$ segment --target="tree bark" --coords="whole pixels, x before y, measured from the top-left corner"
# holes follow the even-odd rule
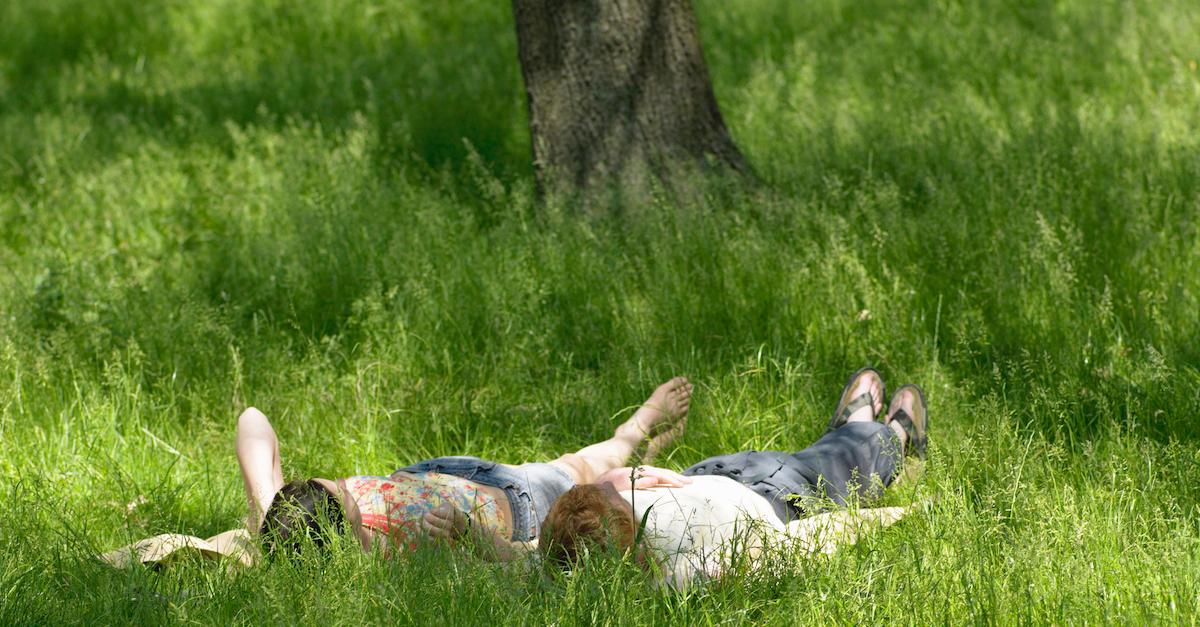
[[[679,164],[718,164],[743,172],[748,171],[747,163],[730,136],[718,109],[700,46],[695,17],[690,0],[513,0],[519,56],[527,93],[534,164],[539,190],[586,189],[605,184],[627,185],[667,173]]]

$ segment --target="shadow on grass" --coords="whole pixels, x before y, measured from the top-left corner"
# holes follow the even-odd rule
[[[101,163],[120,152],[136,148],[132,141],[164,142],[185,149],[197,141],[231,149],[228,125],[280,128],[296,120],[319,124],[324,131],[336,132],[349,127],[357,116],[365,116],[377,137],[382,167],[410,164],[457,170],[474,151],[492,168],[514,176],[529,171],[527,130],[513,27],[506,7],[462,12],[434,6],[390,7],[378,21],[362,16],[363,7],[314,3],[309,7],[264,3],[245,18],[231,20],[231,31],[202,42],[212,49],[185,53],[171,46],[180,26],[161,14],[170,12],[125,1],[102,11],[84,10],[88,4],[65,0],[15,18],[22,36],[9,42],[7,76],[13,87],[0,95],[7,116],[21,117],[82,111],[92,124],[75,149],[81,162]],[[39,155],[39,145],[14,142],[11,162],[29,164]],[[113,31],[111,39],[95,35]]]
[[[789,217],[756,232],[734,219],[726,232],[645,228],[622,245],[623,228],[598,229],[609,245],[596,245],[587,229],[523,233],[514,225],[505,241],[452,222],[466,214],[441,206],[446,223],[397,220],[396,189],[356,192],[329,180],[324,194],[284,199],[278,226],[292,235],[281,242],[270,229],[246,238],[237,217],[205,226],[202,207],[180,209],[180,229],[204,228],[215,233],[181,290],[167,267],[145,284],[97,285],[90,295],[50,272],[32,301],[33,335],[50,335],[73,320],[99,319],[77,331],[98,361],[134,339],[168,373],[175,355],[193,349],[219,363],[228,339],[254,336],[261,325],[306,344],[346,332],[356,301],[391,286],[432,344],[486,353],[509,338],[555,337],[546,350],[571,353],[578,368],[601,369],[607,354],[629,348],[616,306],[651,275],[624,259],[649,259],[689,279],[688,290],[651,302],[670,338],[656,344],[682,360],[698,354],[718,363],[763,344],[785,352],[812,348],[788,332],[814,323],[818,316],[788,312],[775,268],[725,263],[712,250],[763,258],[761,247],[791,251],[771,258],[802,270],[804,247],[820,248],[830,216],[850,221],[852,243],[866,245],[876,238],[872,225],[886,225],[888,248],[861,256],[868,276],[893,271],[917,292],[905,306],[924,338],[957,333],[963,378],[987,381],[995,369],[1014,382],[1014,403],[1026,406],[1030,423],[1052,432],[1066,415],[1077,432],[1189,401],[1187,383],[1159,383],[1152,367],[1120,351],[1156,347],[1176,364],[1196,361],[1195,336],[1183,288],[1143,296],[1143,290],[1186,276],[1187,242],[1195,240],[1195,226],[1169,241],[1153,234],[1178,232],[1183,203],[1157,213],[1121,210],[1196,195],[1187,155],[1147,167],[1155,152],[1116,131],[1098,138],[1069,115],[1012,127],[1004,147],[990,153],[983,125],[960,109],[945,133],[913,134],[883,110],[860,115],[858,136],[842,137],[833,121],[797,138],[817,148],[793,164],[796,198],[780,204]],[[234,150],[229,125],[282,129],[297,119],[336,133],[364,118],[373,135],[372,179],[406,162],[461,171],[471,158],[464,137],[491,168],[525,173],[529,154],[513,29],[507,6],[383,6],[379,19],[350,11],[351,3],[264,4],[232,20],[228,33],[207,33],[206,49],[176,58],[172,42],[178,25],[130,1],[111,11],[74,11],[83,4],[65,0],[57,12],[32,17],[32,35],[16,42],[7,116],[81,112],[94,127],[73,150],[78,168],[96,168],[141,141]],[[703,31],[715,81],[735,93],[751,82],[754,68],[737,55],[760,48],[769,59],[785,59],[809,31],[775,23],[803,21],[806,9],[776,2],[769,11],[747,11],[736,27]],[[913,45],[911,57],[880,54],[898,43],[875,29],[878,22],[849,6],[811,34],[831,73],[848,62],[836,42],[867,37],[865,81],[895,64],[904,71],[884,78],[968,76],[934,45]],[[1021,71],[1045,48],[1030,43],[984,78],[992,81]],[[1042,43],[1045,30],[1019,12],[1005,17],[1008,30]],[[1110,368],[1076,363],[1082,350],[1115,345]],[[34,161],[43,143],[28,131],[12,153],[16,162]],[[1080,87],[1058,82],[1044,89],[1066,107]],[[1186,424],[1147,421],[1165,434],[1192,438]],[[636,249],[666,241],[675,247],[670,255],[646,256]],[[159,82],[140,79],[134,70],[143,56]],[[1099,306],[1106,280],[1113,286],[1109,319]],[[1146,257],[1174,245],[1184,260]],[[1084,78],[1095,83],[1099,54]],[[566,238],[570,251],[547,255]],[[231,320],[210,313],[239,308]],[[327,183],[309,171],[305,185]],[[821,199],[815,209],[804,204],[809,194]],[[1093,344],[1093,327],[1109,335]]]

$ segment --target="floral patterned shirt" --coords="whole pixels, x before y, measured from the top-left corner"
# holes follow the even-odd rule
[[[507,536],[505,525],[495,500],[480,490],[480,484],[455,476],[438,473],[413,473],[397,471],[390,476],[355,476],[344,479],[346,487],[359,508],[363,527],[385,534],[390,538],[394,547],[413,551],[421,535],[421,521],[425,514],[444,503],[448,503],[471,517],[474,525],[482,525]]]

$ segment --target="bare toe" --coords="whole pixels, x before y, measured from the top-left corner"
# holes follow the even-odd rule
[[[871,390],[874,412],[875,415],[879,415],[883,410],[883,394],[884,392],[882,383],[879,379],[874,379],[871,386]]]
[[[855,411],[848,417],[848,421],[868,421],[872,420],[882,407],[881,397],[882,395],[878,383],[878,379],[871,377],[863,377],[853,391],[853,396],[869,395],[871,399],[871,405],[861,407]]]
[[[688,411],[692,386],[686,377],[679,376],[671,379],[657,388],[632,418],[643,436],[652,437],[671,429]]]

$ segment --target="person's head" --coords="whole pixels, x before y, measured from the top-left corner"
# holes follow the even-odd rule
[[[279,490],[265,514],[260,530],[260,534],[267,554],[273,556],[280,552],[286,555],[298,554],[307,542],[319,548],[330,543],[332,536],[343,532],[346,528],[346,520],[342,505],[337,496],[315,479],[290,481]]]
[[[637,528],[632,508],[610,484],[577,485],[559,497],[551,508],[541,527],[539,549],[547,560],[564,567],[572,566],[582,556],[590,552],[605,551],[625,553],[634,548]]]

